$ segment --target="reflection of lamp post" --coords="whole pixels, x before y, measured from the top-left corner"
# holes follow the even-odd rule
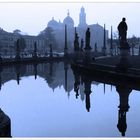
[[[64,61],[64,65],[65,77],[65,90],[67,93],[67,81],[68,69],[68,65],[66,61]]]
[[[131,89],[126,86],[116,86],[116,89],[119,94],[120,103],[119,108],[118,117],[118,121],[117,128],[118,128],[122,135],[123,136],[125,136],[125,133],[127,128],[126,115],[126,111],[127,113],[129,108],[130,108],[128,103],[129,101],[129,94],[131,93],[132,89]]]
[[[36,62],[33,64],[34,68],[34,74],[36,80],[37,77],[37,63]]]
[[[74,84],[74,90],[76,94],[77,95],[75,95],[77,99],[79,95],[78,90],[79,92],[80,79],[80,75],[77,73],[75,73],[74,76],[75,81]]]
[[[19,85],[20,79],[20,69],[21,65],[20,64],[16,64],[15,68],[16,70],[17,82],[18,86]]]

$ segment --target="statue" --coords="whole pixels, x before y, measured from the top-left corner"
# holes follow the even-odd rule
[[[90,50],[91,49],[90,44],[90,32],[89,28],[87,28],[86,35],[86,44],[85,49],[89,49]]]
[[[123,18],[122,17],[122,21],[119,23],[118,28],[119,34],[119,38],[120,42],[126,42],[127,30],[128,29],[127,25],[125,21],[127,19]]]
[[[74,45],[74,49],[75,51],[79,51],[79,40],[78,42],[79,38],[77,32],[75,35]]]

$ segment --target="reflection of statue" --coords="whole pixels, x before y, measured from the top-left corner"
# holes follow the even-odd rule
[[[90,101],[91,87],[91,82],[90,81],[85,79],[84,83],[85,87],[84,94],[85,92],[86,98],[86,108],[89,113],[90,109]]]
[[[131,89],[126,86],[117,86],[116,89],[119,94],[120,100],[119,110],[118,115],[118,122],[117,127],[121,133],[123,137],[124,135],[125,137],[126,128],[127,130],[126,115],[127,110],[128,112],[129,106],[128,102],[129,100],[129,94],[131,93],[132,89]]]
[[[18,86],[20,81],[20,77],[21,65],[20,64],[16,64],[15,69],[16,71],[17,81]]]
[[[74,84],[74,90],[76,93],[75,97],[76,95],[76,99],[77,99],[79,95],[78,90],[79,92],[79,84],[80,83],[76,82]]]
[[[123,18],[121,19],[123,20],[119,23],[118,28],[119,34],[119,38],[121,42],[125,42],[126,41],[127,31],[127,25],[125,21],[127,19]]]
[[[11,121],[9,117],[0,109],[0,137],[11,137]]]
[[[119,110],[118,118],[118,122],[117,127],[121,133],[123,137],[124,135],[125,137],[126,128],[127,130],[126,116],[126,112],[124,111]]]
[[[79,95],[78,91],[79,91],[80,80],[80,77],[78,73],[74,73],[74,80],[75,78],[74,86],[74,90],[76,93],[76,97],[77,99]]]

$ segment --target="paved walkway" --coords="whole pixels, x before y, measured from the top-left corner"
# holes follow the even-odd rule
[[[94,63],[106,65],[109,65],[114,66],[120,62],[120,56],[113,56],[111,57],[103,57],[102,59],[102,57],[95,60]],[[132,67],[133,68],[140,69],[140,56],[129,56],[128,59]]]

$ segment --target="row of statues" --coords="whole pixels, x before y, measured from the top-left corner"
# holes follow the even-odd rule
[[[119,24],[117,28],[118,28],[119,35],[119,39],[120,43],[124,43],[123,44],[127,42],[127,33],[128,27],[126,23],[126,18],[122,18],[122,20]],[[75,34],[74,47],[75,52],[76,51],[81,50],[82,52],[84,44],[84,42],[82,38],[81,40],[81,49],[79,46],[79,41],[78,32],[77,34],[75,30]],[[91,50],[90,43],[90,30],[91,29],[87,28],[85,36],[85,48],[83,49],[87,50]]]
[[[79,47],[79,39],[78,34],[75,30],[75,34],[74,45],[74,51],[79,51],[79,50],[83,51],[84,44],[84,41],[82,37],[81,42],[81,47]],[[85,48],[84,49],[87,50],[91,50],[90,43],[90,29],[88,28],[87,28],[86,33],[85,37],[86,35],[85,40]]]

